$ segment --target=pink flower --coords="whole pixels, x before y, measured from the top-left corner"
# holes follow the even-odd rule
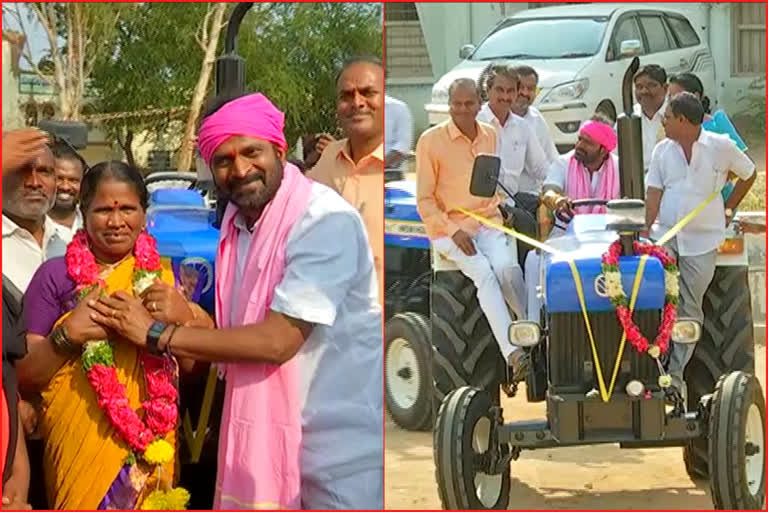
[[[136,268],[143,270],[153,271],[161,269],[160,257],[156,247],[156,242],[154,238],[146,232],[142,232],[139,236],[134,247],[134,254],[136,261]]]

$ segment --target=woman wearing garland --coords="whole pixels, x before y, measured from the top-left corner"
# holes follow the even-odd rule
[[[140,298],[156,320],[171,324],[211,326],[212,320],[174,288],[175,279],[170,262],[159,258],[154,239],[145,232],[148,193],[139,171],[119,161],[98,163],[84,177],[81,189],[81,206],[85,228],[77,233],[67,249],[66,257],[49,260],[39,268],[26,293],[24,307],[29,355],[18,365],[21,384],[42,391],[41,431],[45,441],[45,480],[50,505],[57,509],[183,509],[190,495],[183,489],[171,490],[176,476],[176,429],[179,422],[176,360],[164,354],[151,354],[123,341],[91,320],[88,301],[102,294],[124,293]]]

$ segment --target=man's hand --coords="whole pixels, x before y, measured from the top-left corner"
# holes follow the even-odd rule
[[[20,170],[37,157],[49,142],[47,134],[37,129],[13,130],[5,133],[2,138],[2,171],[3,175]]]
[[[762,223],[749,221],[742,218],[737,223],[735,227],[738,233],[745,234],[766,234],[766,224]]]
[[[36,430],[38,422],[38,415],[33,405],[24,400],[20,400],[18,404],[18,413],[24,428],[24,431],[27,436],[32,434]]]
[[[5,484],[3,488],[2,507],[5,510],[31,510],[31,506],[27,502],[27,496],[24,496],[26,487],[20,479],[13,475],[12,475]]]
[[[462,230],[458,230],[452,237],[452,239],[457,246],[468,256],[473,256],[476,254],[476,250],[474,244],[470,235]]]
[[[571,199],[565,196],[560,196],[555,202],[555,207],[554,211],[561,214],[569,217],[573,217],[573,207]]]
[[[316,144],[315,149],[319,154],[323,154],[322,153],[329,143],[336,141],[330,134],[326,133],[316,134]]]

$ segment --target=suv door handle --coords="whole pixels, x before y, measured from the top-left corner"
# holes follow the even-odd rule
[[[680,58],[680,62],[679,60],[681,66],[685,66],[688,65],[688,60],[684,58]]]

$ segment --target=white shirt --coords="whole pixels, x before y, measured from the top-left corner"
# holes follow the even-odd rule
[[[477,116],[477,120],[491,125],[495,128],[497,136],[497,153],[501,161],[499,180],[512,194],[516,194],[520,189],[520,178],[524,168],[529,169],[531,174],[540,181],[545,179],[549,162],[528,122],[511,112],[503,126],[493,112],[487,102],[481,109]],[[506,201],[512,205],[514,201]]]
[[[529,106],[527,111],[523,119],[533,126],[536,139],[544,153],[548,163],[550,165],[560,156],[549,132],[548,126],[546,121],[537,108]],[[519,191],[539,195],[541,192],[543,180],[538,178],[534,172],[526,166],[523,170],[519,180]]]
[[[308,208],[293,227],[287,239],[285,275],[275,290],[271,307],[273,311],[314,324],[312,332],[297,354],[302,376],[301,393],[303,429],[301,456],[301,473],[324,479],[342,478],[365,470],[383,468],[383,425],[382,378],[383,358],[382,318],[372,254],[359,213],[329,187],[313,182]],[[249,231],[238,235],[238,276],[242,275],[241,261],[245,260],[248,244],[239,242],[241,238],[250,238]],[[242,230],[244,223],[236,221],[235,227]]]
[[[413,130],[412,117],[408,106],[403,102],[385,94],[385,158],[392,150],[402,154],[407,154],[411,151],[413,135]]]
[[[75,217],[71,228],[65,225],[57,223],[59,232],[62,237],[67,244],[71,241],[77,231],[83,227],[83,220],[81,212],[78,207],[75,212]]]
[[[652,118],[647,118],[643,112],[640,104],[634,104],[634,113],[640,116],[641,120],[641,125],[643,152],[643,162],[644,170],[648,172],[653,151],[657,143],[665,137],[663,129],[662,121],[664,113],[667,107],[666,99],[662,105]],[[616,151],[619,150],[617,145]]]
[[[543,186],[555,186],[564,194],[567,189],[568,170],[571,158],[574,154],[575,150],[559,156],[550,166]],[[593,194],[596,193],[598,185],[604,169],[604,164],[598,171],[591,174],[591,190]],[[608,154],[612,158],[616,170],[618,171],[618,157],[612,153]]]
[[[726,181],[729,170],[744,180],[750,178],[755,169],[754,163],[725,135],[717,134],[702,129],[698,139],[693,144],[690,165],[686,160],[682,145],[670,139],[665,139],[655,147],[646,179],[646,186],[663,190],[657,222],[653,227],[651,235],[656,239],[673,226],[713,193],[722,189]],[[716,249],[725,238],[725,222],[724,201],[720,193],[677,235],[677,245],[681,256],[693,256],[703,254]]]
[[[2,263],[2,271],[21,292],[25,292],[39,266],[45,261],[51,258],[64,255],[66,248],[66,235],[62,233],[61,227],[46,215],[44,223],[43,243],[41,247],[35,238],[30,232],[14,223],[11,219],[3,215],[2,220],[2,250],[3,254]]]

